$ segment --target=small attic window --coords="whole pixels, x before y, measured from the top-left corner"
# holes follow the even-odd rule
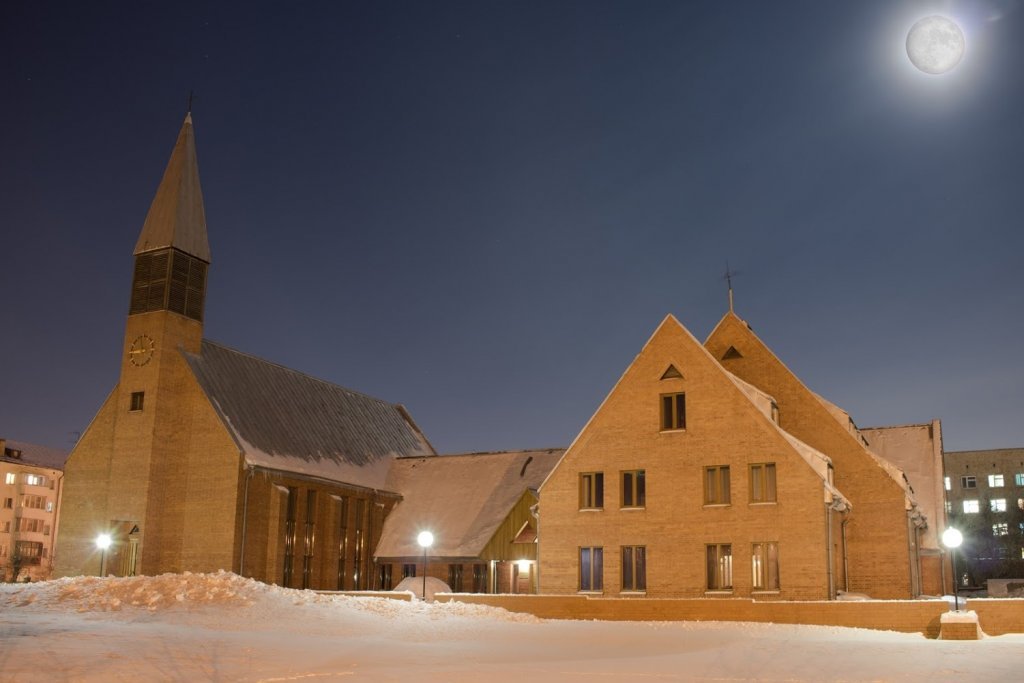
[[[743,358],[743,356],[734,346],[730,346],[725,352],[721,358],[721,360],[729,360],[734,359]]]
[[[663,374],[660,379],[662,380],[671,379],[682,379],[683,377],[679,370],[673,365],[669,365]]]
[[[529,521],[526,521],[521,528],[511,543],[534,543],[537,539],[537,533]]]

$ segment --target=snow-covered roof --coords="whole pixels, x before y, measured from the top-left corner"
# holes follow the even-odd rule
[[[68,452],[62,450],[25,442],[5,440],[5,449],[21,452],[20,457],[9,457],[0,452],[0,457],[4,462],[43,467],[52,469],[63,470],[65,462],[68,456]]]
[[[293,370],[203,339],[200,355],[182,352],[198,382],[238,446],[247,464],[324,478],[366,488],[384,489],[389,467],[394,458],[404,456],[434,456],[434,450],[404,408],[309,376]]]
[[[564,453],[564,448],[507,452],[444,455],[427,458],[402,458],[393,462],[386,488],[402,495],[403,499],[387,517],[375,555],[382,558],[416,557],[422,554],[422,549],[416,542],[416,534],[422,530],[432,531],[435,541],[429,552],[432,557],[459,558],[477,558],[513,507],[528,489],[536,490]]]

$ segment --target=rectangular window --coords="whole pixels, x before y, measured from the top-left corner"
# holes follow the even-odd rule
[[[952,512],[952,502],[950,501],[946,501],[945,504],[945,510],[947,514],[953,513]]]
[[[39,486],[47,486],[48,482],[46,477],[42,475],[30,474],[26,473],[24,476],[24,481],[26,485]]]
[[[706,548],[707,590],[731,590],[733,585],[732,576],[732,559],[731,544],[708,544]]]
[[[603,509],[603,472],[591,472],[579,474],[579,509]]]
[[[991,488],[1003,487],[1005,485],[1004,480],[1004,474],[989,474],[988,477],[988,486]]]
[[[414,563],[403,564],[402,570],[402,574],[403,578],[415,577],[417,572],[417,565]]]
[[[448,564],[448,585],[453,592],[463,592],[463,564]]]
[[[973,476],[969,476],[965,475],[960,478],[961,483],[961,487],[966,489],[970,488],[971,489],[976,488],[976,478]]]
[[[685,393],[679,393],[677,394],[666,394],[661,396],[661,428],[663,431],[674,430],[681,430],[686,428]]]
[[[380,564],[379,571],[378,582],[380,590],[392,590],[392,566],[390,563]]]
[[[346,577],[346,560],[349,546],[348,533],[349,498],[344,496],[336,498],[339,513],[338,538],[338,557],[337,580],[338,590],[344,590]]]
[[[9,509],[13,507],[13,498],[8,497],[4,499],[4,503],[3,507],[7,509]]]
[[[5,476],[5,484],[12,485],[16,483],[16,474],[12,472],[8,472]]]
[[[776,502],[776,467],[774,463],[764,463],[762,464],[752,464],[749,471],[750,477],[750,502],[755,503]]]
[[[993,536],[1005,536],[1009,534],[1008,527],[1008,523],[998,523],[992,525],[992,530]]]
[[[1020,487],[1024,486],[1024,473],[1016,473],[1014,476],[1014,482],[1016,486]]]
[[[951,478],[947,476],[945,477],[944,478],[944,488],[947,492],[951,490]]]
[[[43,510],[46,506],[46,499],[44,496],[32,495],[23,495],[21,507]]]
[[[579,552],[579,591],[603,591],[603,547],[580,547]]]
[[[308,589],[311,584],[311,575],[313,568],[313,559],[316,536],[315,530],[315,526],[317,502],[317,490],[308,489],[306,495],[306,508],[304,532],[303,572],[302,579],[302,589]]]
[[[622,546],[622,591],[646,591],[646,546]]]
[[[41,565],[41,558],[45,557],[45,553],[41,542],[23,541],[16,541],[14,547],[14,553],[21,558],[23,564],[28,565]]]
[[[473,593],[486,593],[487,581],[487,565],[479,563],[473,565]]]
[[[779,590],[778,551],[778,542],[766,542],[764,543],[754,543],[752,547],[752,577],[754,590],[775,591]]]
[[[25,518],[22,517],[17,519],[15,523],[15,529],[20,532],[37,533],[44,533],[47,529],[44,520],[39,519]]]
[[[635,470],[621,472],[622,508],[630,508],[634,507],[639,508],[645,507],[645,470]]]
[[[963,512],[968,514],[979,513],[980,511],[979,500],[963,500]]]
[[[286,522],[284,532],[284,558],[282,582],[283,587],[291,587],[291,582],[293,570],[293,563],[296,535],[296,514],[298,491],[297,487],[287,487]]]
[[[726,505],[730,504],[730,470],[729,466],[710,466],[704,468],[704,505]]]
[[[1007,509],[1007,503],[1006,499],[991,499],[990,502],[990,510],[993,512],[1005,512]]]
[[[144,392],[132,392],[130,399],[130,411],[142,411],[144,402]]]

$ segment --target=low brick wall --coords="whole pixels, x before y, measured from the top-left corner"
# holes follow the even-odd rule
[[[967,599],[966,604],[966,609],[977,613],[982,631],[986,634],[994,636],[1010,633],[1024,633],[1024,599]]]
[[[440,594],[435,597],[440,601],[455,601],[499,607],[515,612],[530,613],[542,618],[644,621],[736,621],[837,626],[920,633],[932,639],[939,636],[941,615],[949,610],[945,601],[818,601],[810,602],[755,601],[748,599],[632,599],[596,598],[579,595],[518,595]],[[1023,609],[1024,601],[1017,601]]]

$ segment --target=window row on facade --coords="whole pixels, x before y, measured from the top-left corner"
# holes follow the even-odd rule
[[[47,512],[53,512],[53,502],[44,496],[29,494],[21,496],[20,507],[24,508],[45,510]],[[3,509],[14,509],[14,497],[7,497],[3,499]]]
[[[780,590],[778,543],[773,541],[751,543],[751,585],[754,591],[776,591]],[[705,544],[705,587],[707,591],[733,591],[733,547],[731,543]],[[646,546],[620,546],[620,592],[645,592],[647,584],[647,563]],[[604,592],[604,548],[600,546],[579,547],[579,578],[578,587],[581,592]]]
[[[968,514],[976,514],[981,512],[981,501],[978,499],[967,499],[962,501],[961,500],[963,513]],[[1003,498],[989,500],[989,507],[991,512],[1007,512],[1007,499]],[[1018,498],[1016,504],[1019,509],[1024,510],[1024,498]],[[947,502],[947,512],[952,512],[952,502]]]
[[[14,485],[18,483],[20,478],[20,483],[31,486],[38,486],[52,488],[52,480],[47,476],[38,474],[23,472],[24,473],[5,472],[4,483],[7,485]]]
[[[987,477],[987,483],[989,488],[1002,488],[1006,486],[1006,477],[1002,474],[989,474]],[[977,477],[973,475],[964,475],[960,477],[960,487],[963,489],[973,489],[977,488]],[[1024,473],[1014,473],[1014,485],[1018,487],[1024,487]],[[944,488],[948,491],[952,490],[952,478],[947,475],[944,479]]]
[[[748,501],[753,504],[777,502],[776,469],[775,463],[756,463],[748,466]],[[705,466],[703,470],[704,492],[704,505],[731,505],[731,469],[729,465]],[[646,470],[622,470],[619,474],[620,508],[646,508]],[[579,510],[604,509],[604,472],[584,472],[579,475]]]
[[[14,529],[17,532],[34,533],[40,533],[44,535],[50,535],[51,527],[45,520],[20,517],[15,520]],[[6,520],[0,523],[0,533],[11,533],[11,520]]]

